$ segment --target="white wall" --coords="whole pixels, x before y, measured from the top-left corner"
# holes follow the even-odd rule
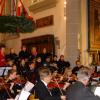
[[[7,48],[11,48],[12,47],[16,48],[16,52],[18,53],[20,49],[21,45],[21,40],[23,39],[37,36],[50,34],[54,34],[54,36],[60,40],[60,50],[59,47],[56,51],[58,55],[63,54],[65,54],[66,50],[65,52],[66,40],[66,21],[64,19],[64,0],[57,0],[59,1],[56,6],[56,7],[45,10],[34,14],[34,13],[28,11],[29,14],[33,16],[34,19],[36,19],[51,15],[54,15],[54,25],[52,26],[50,26],[42,28],[36,30],[32,33],[22,34],[20,34],[20,37],[16,39],[8,40],[6,42]],[[27,9],[30,3],[29,0],[23,0],[25,6]]]

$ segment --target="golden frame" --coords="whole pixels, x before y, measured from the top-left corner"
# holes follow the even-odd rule
[[[100,50],[100,0],[88,0],[88,8],[89,6],[88,13],[88,18],[89,32],[89,48],[90,52],[92,49],[93,51],[96,50]]]

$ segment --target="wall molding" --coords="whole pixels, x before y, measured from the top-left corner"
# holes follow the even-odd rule
[[[47,9],[55,7],[58,1],[59,0],[45,0],[35,3],[33,3],[29,8],[30,11],[34,13],[40,12]]]

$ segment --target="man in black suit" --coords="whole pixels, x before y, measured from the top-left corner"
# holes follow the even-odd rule
[[[47,86],[51,79],[51,75],[52,77],[50,70],[48,68],[44,67],[42,67],[39,71],[40,78],[40,82],[39,80],[34,87],[35,94],[36,94],[39,99],[40,100],[66,100],[66,97],[64,96],[53,96]]]
[[[67,89],[67,95],[66,93],[68,100],[100,100],[100,98],[99,97],[94,95],[94,93],[90,91],[91,90],[87,87],[91,74],[90,73],[90,69],[86,67],[84,67],[80,69],[77,74],[78,81],[73,84],[68,88]]]

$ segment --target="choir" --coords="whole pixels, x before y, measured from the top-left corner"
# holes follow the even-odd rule
[[[23,45],[19,54],[16,54],[14,48],[11,48],[9,53],[7,55],[5,52],[5,47],[1,47],[0,50],[0,71],[2,68],[2,73],[0,79],[0,100],[7,100],[8,98],[12,98],[14,99],[23,88],[26,82],[28,81],[34,84],[35,86],[30,92],[31,94],[28,99],[27,97],[28,100],[35,100],[36,98],[40,100],[75,100],[72,97],[71,99],[68,97],[67,99],[67,94],[70,95],[66,92],[70,86],[78,81],[79,77],[78,78],[79,73],[77,73],[85,67],[86,66],[81,65],[81,64],[80,60],[77,60],[75,64],[77,65],[75,67],[71,67],[71,66],[70,62],[65,60],[64,55],[61,55],[59,59],[58,59],[57,55],[52,55],[52,53],[48,52],[47,52],[46,48],[43,48],[43,52],[39,54],[37,49],[36,47],[32,47],[31,52],[29,52],[27,51],[27,47],[24,45]],[[99,65],[93,68],[89,67],[88,66],[90,75],[89,80],[89,85],[93,84],[94,80],[96,85],[99,84],[100,84],[100,67]],[[93,99],[96,100],[100,100],[99,96],[97,99]],[[34,95],[33,98],[30,99],[30,96],[32,97],[33,94]],[[95,78],[95,77],[99,78],[98,80],[96,79]],[[7,69],[9,66],[10,70]],[[83,77],[84,79],[84,76],[82,72]],[[87,99],[85,100],[89,100],[91,99]],[[91,95],[94,96],[96,95]],[[81,99],[76,99],[79,100]],[[6,73],[8,74],[5,74]]]

